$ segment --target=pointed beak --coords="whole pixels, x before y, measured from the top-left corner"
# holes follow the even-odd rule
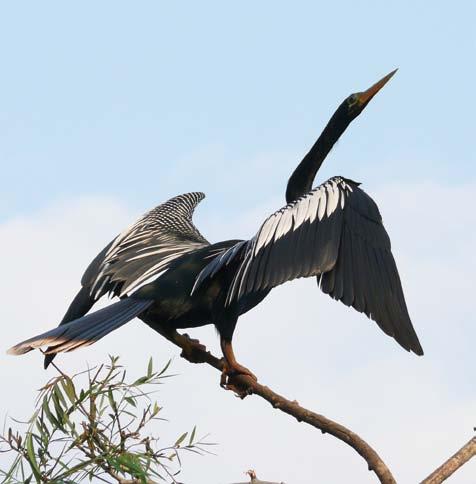
[[[391,78],[396,73],[398,69],[395,69],[369,88],[369,89],[359,94],[359,100],[360,104],[365,105],[374,97]]]

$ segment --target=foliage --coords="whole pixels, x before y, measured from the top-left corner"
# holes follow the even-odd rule
[[[161,481],[175,482],[181,467],[180,452],[187,451],[203,454],[208,443],[196,439],[196,429],[182,434],[173,444],[159,448],[158,438],[147,434],[152,421],[165,420],[160,417],[162,409],[151,397],[153,386],[163,383],[164,379],[170,376],[166,373],[171,361],[160,371],[154,371],[151,358],[144,375],[132,382],[127,382],[127,371],[118,364],[118,357],[110,357],[110,362],[70,377],[56,367],[59,374],[40,389],[33,416],[28,422],[22,422],[28,426],[24,433],[8,428],[0,438],[0,452],[13,454],[13,462],[9,470],[0,470],[3,483],[23,483],[38,482],[69,483],[80,482],[87,478],[104,482],[135,483],[151,483]],[[78,380],[84,376],[88,378],[85,387],[78,390]]]

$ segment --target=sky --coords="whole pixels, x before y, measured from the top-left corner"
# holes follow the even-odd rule
[[[398,66],[399,71],[344,134],[319,173],[316,184],[336,174],[362,182],[362,187],[377,201],[391,238],[412,319],[426,353],[421,359],[404,351],[372,322],[321,293],[312,279],[296,281],[275,289],[261,305],[240,319],[235,337],[237,358],[271,388],[353,429],[377,448],[400,482],[417,482],[471,438],[476,423],[474,286],[476,231],[475,70],[474,2],[411,1],[314,2],[246,1],[235,3],[211,1],[193,2],[5,2],[0,5],[0,169],[0,237],[2,250],[1,309],[4,348],[56,325],[77,290],[84,267],[108,241],[145,211],[172,196],[189,191],[202,190],[208,196],[198,207],[194,222],[210,241],[252,237],[265,217],[283,205],[286,179],[315,140],[333,111],[348,94],[363,90]],[[255,396],[242,401],[219,388],[217,371],[180,360],[177,350],[136,319],[90,348],[57,358],[64,370],[75,372],[117,353],[133,374],[144,368],[151,354],[158,365],[172,357],[175,376],[158,394],[170,421],[163,435],[175,435],[195,425],[217,443],[214,456],[185,458],[182,480],[188,484],[227,484],[245,479],[243,472],[254,467],[260,478],[293,484],[377,482],[360,457],[343,444],[275,411]],[[23,418],[31,413],[35,392],[55,371],[44,372],[39,352],[16,358],[0,353],[3,381],[0,414]],[[189,331],[218,354],[218,341],[213,327]],[[476,459],[447,482],[460,484],[475,482]]]

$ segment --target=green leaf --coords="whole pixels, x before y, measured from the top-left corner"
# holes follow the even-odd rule
[[[71,378],[66,378],[61,381],[64,391],[72,404],[74,405],[76,402],[76,393],[74,384]]]
[[[153,369],[153,361],[151,356],[148,363],[147,372],[147,377],[150,378],[152,377]]]
[[[56,479],[58,479],[58,482],[75,484],[75,481],[66,480],[63,478],[73,475],[78,472],[89,467],[94,464],[94,460],[88,459],[77,464],[73,466],[67,466],[60,461],[59,463],[65,471],[58,476],[57,474]],[[55,482],[57,481],[52,481]]]
[[[57,419],[55,417],[52,413],[49,407],[48,397],[47,399],[46,395],[43,400],[42,408],[44,412],[44,413],[54,428],[60,428],[61,426]]]
[[[115,402],[113,393],[110,387],[108,389],[108,394],[107,392],[109,403],[114,412],[117,412],[117,407],[116,402]]]
[[[35,424],[37,428],[40,433],[41,439],[41,445],[46,448],[48,446],[50,434],[44,422],[40,419],[38,419],[35,423]]]
[[[161,409],[158,405],[156,401],[155,400],[152,412],[152,417],[153,417],[158,414]]]
[[[64,407],[67,407],[67,404],[65,399],[58,384],[56,384],[53,389],[54,394]]]
[[[137,419],[137,415],[132,413],[128,411],[123,409],[121,412],[121,414],[124,414],[130,416],[130,417],[135,419],[136,417]]]
[[[134,407],[138,406],[137,405],[135,399],[132,397],[127,396],[123,398],[128,402],[128,403]]]
[[[171,359],[169,359],[169,360],[162,370],[157,374],[157,378],[158,377],[165,373],[169,367],[171,363]]]
[[[37,463],[34,449],[33,444],[32,433],[28,432],[26,439],[26,446],[28,458],[28,461],[31,467],[33,473],[37,481],[40,482],[41,478],[41,472]]]
[[[62,431],[63,429],[63,425],[65,421],[65,413],[61,405],[60,400],[56,392],[53,392],[52,397],[56,413],[57,420],[59,423],[59,427]]]
[[[143,384],[149,381],[147,376],[144,376],[139,378],[133,383],[133,386],[138,386]]]
[[[196,430],[196,427],[195,425],[190,436],[189,443],[190,446],[193,442],[195,437]]]
[[[179,447],[180,445],[184,440],[187,437],[188,433],[189,432],[185,432],[178,438],[174,445],[174,447]]]

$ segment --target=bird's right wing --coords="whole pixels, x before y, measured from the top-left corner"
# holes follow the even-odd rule
[[[177,196],[158,206],[147,213],[131,226],[119,235],[102,250],[91,263],[85,272],[81,281],[83,287],[88,287],[90,296],[95,300],[99,299],[102,295],[108,292],[121,296],[128,294],[146,281],[156,276],[167,268],[173,260],[187,252],[209,245],[207,241],[196,228],[191,220],[195,207],[205,196],[201,191]]]
[[[383,331],[394,338],[406,349],[422,355],[422,350],[408,313],[397,269],[391,250],[390,241],[383,225],[379,211],[374,201],[352,181],[341,177],[335,177],[271,215],[262,225],[257,234],[251,240],[238,243],[206,266],[197,279],[194,290],[207,278],[211,278],[224,267],[232,264],[236,269],[232,282],[228,290],[226,304],[236,303],[248,294],[273,288],[287,281],[302,277],[317,276],[320,288],[325,293],[375,320]]]

